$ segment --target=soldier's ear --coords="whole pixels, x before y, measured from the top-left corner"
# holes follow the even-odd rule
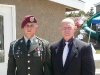
[[[38,29],[38,25],[37,26],[36,24],[35,29]]]

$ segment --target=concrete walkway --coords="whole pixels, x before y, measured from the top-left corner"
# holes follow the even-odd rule
[[[96,71],[95,75],[100,75],[100,69],[96,69]]]
[[[0,63],[0,75],[6,75],[7,73],[7,63]]]
[[[96,74],[94,75],[100,75],[100,54],[93,54],[95,62],[96,72]]]

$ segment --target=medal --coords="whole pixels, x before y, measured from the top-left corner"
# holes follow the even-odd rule
[[[38,50],[38,56],[40,56],[40,50]]]
[[[19,41],[22,43],[23,41],[24,40]]]

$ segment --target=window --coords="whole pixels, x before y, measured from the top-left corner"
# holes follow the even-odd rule
[[[0,62],[4,62],[4,32],[3,21],[3,17],[4,16],[0,15]]]

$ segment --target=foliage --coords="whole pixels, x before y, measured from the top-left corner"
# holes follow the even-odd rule
[[[86,16],[84,17],[89,17],[93,15],[94,15],[94,8],[92,6],[88,12],[83,12],[85,11],[80,10],[76,12],[77,11],[73,11],[68,13],[66,11],[66,17],[80,17],[82,15]]]
[[[100,54],[100,50],[96,50],[96,54]]]

